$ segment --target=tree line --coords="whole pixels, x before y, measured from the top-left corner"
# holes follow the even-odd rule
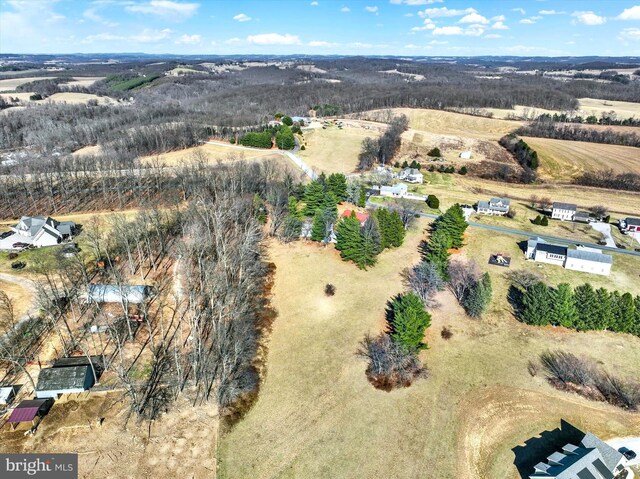
[[[360,170],[369,170],[375,163],[386,164],[391,164],[393,158],[401,146],[401,136],[403,132],[407,130],[409,123],[408,119],[404,114],[391,119],[383,135],[379,138],[373,138],[369,137],[364,139],[362,145],[358,158],[358,163],[357,168]]]
[[[551,120],[539,119],[519,128],[515,133],[522,136],[527,136],[567,140],[600,143],[621,145],[625,146],[640,147],[640,135],[630,132],[616,131],[612,129],[601,130],[593,128],[588,128],[566,123],[559,124]]]
[[[513,154],[516,160],[524,170],[523,174],[521,176],[524,183],[532,183],[537,179],[537,175],[536,171],[539,166],[539,160],[537,152],[530,147],[526,142],[514,134],[510,134],[503,137],[499,140],[499,144]]]

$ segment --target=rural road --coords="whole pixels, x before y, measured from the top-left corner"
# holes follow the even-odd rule
[[[613,247],[605,246],[552,236],[536,233],[510,228],[467,221],[470,226],[489,230],[502,233],[530,238],[535,236],[547,241],[568,245],[574,245],[578,244],[606,251],[633,256],[640,257],[640,253],[629,249],[622,249]],[[437,219],[439,215],[426,213],[418,213],[420,216],[432,219]],[[379,208],[385,206],[367,201],[367,207]]]
[[[615,449],[618,450],[623,447],[634,451],[638,456],[634,459],[625,463],[626,466],[632,466],[640,464],[640,437],[630,437],[626,438],[616,438],[605,442]]]

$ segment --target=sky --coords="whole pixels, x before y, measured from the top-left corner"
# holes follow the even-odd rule
[[[482,55],[600,56],[640,56],[640,0],[278,0],[0,0],[0,53],[123,53],[130,52],[188,54],[304,54],[466,56]]]

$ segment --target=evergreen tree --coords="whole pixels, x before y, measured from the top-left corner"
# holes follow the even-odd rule
[[[581,331],[595,329],[595,325],[599,324],[598,314],[597,296],[591,285],[589,283],[576,287],[574,291],[574,301],[578,311],[578,319],[576,323],[576,329]]]
[[[562,283],[557,286],[557,288],[551,292],[551,304],[552,310],[551,323],[555,325],[560,325],[564,327],[571,328],[575,327],[578,317],[578,312],[574,301],[572,287],[566,283]]]
[[[284,223],[281,235],[282,240],[287,243],[296,239],[300,238],[301,231],[302,225],[302,221],[297,217],[289,213],[286,217]]]
[[[317,241],[328,242],[331,233],[332,227],[336,219],[337,215],[333,209],[329,208],[322,208],[317,210],[316,214],[314,215],[312,227],[311,238],[312,240]]]
[[[381,243],[380,245],[381,249],[387,249],[390,245],[390,237],[391,235],[389,229],[389,217],[390,213],[387,208],[378,208],[374,213],[376,218],[378,222],[381,239]]]
[[[388,230],[389,235],[387,239],[390,246],[396,247],[400,247],[403,243],[406,233],[402,219],[398,211],[394,210],[390,214],[388,218],[389,223]]]
[[[632,333],[638,336],[640,336],[640,295],[636,296],[634,301],[635,305],[635,322],[634,327]]]
[[[333,192],[328,191],[324,196],[321,208],[333,211],[337,218],[337,208],[338,200],[336,196]]]
[[[534,219],[532,220],[532,224],[536,225],[540,225],[541,221],[541,216],[539,215]]]
[[[318,181],[313,181],[306,185],[304,194],[304,198],[305,206],[303,212],[305,216],[314,216],[323,203],[325,194],[323,185]]]
[[[444,230],[450,238],[450,248],[461,248],[463,245],[463,236],[468,224],[465,220],[463,211],[459,204],[455,204],[448,209],[435,223],[435,228]]]
[[[632,295],[628,292],[621,295],[616,291],[612,294],[612,308],[614,313],[612,329],[617,332],[626,332],[630,333],[634,330],[636,315],[634,300]]]
[[[356,216],[354,211],[352,211],[351,215],[340,220],[336,227],[336,247],[341,253],[341,257],[345,260],[355,261],[358,257],[359,253],[362,249],[362,237],[360,231],[360,223]]]
[[[377,261],[377,256],[381,250],[381,239],[378,227],[377,222],[373,216],[370,216],[361,229],[361,248],[357,253],[354,261],[360,269],[365,269],[369,266],[373,266]]]
[[[348,197],[347,190],[347,185],[346,176],[341,173],[334,173],[329,176],[327,180],[327,190],[331,192],[335,195],[339,202],[345,201]]]
[[[551,299],[551,292],[547,285],[542,282],[538,282],[526,289],[522,298],[521,320],[527,324],[534,325],[548,325],[552,316]]]
[[[398,295],[391,303],[389,311],[390,320],[392,328],[391,336],[394,341],[402,346],[408,351],[413,352],[418,350],[427,348],[427,345],[423,342],[425,331],[431,324],[431,316],[424,308],[423,304],[419,297],[413,293],[407,293],[402,295]]]
[[[366,205],[366,188],[363,186],[361,186],[357,204],[357,206],[364,208]]]
[[[288,200],[288,214],[292,217],[296,219],[302,219],[302,213],[299,209],[298,204],[298,202],[295,197],[291,196],[290,196]]]
[[[480,280],[475,283],[471,288],[468,294],[463,298],[462,305],[469,316],[476,318],[480,317],[483,314],[490,303],[492,294],[492,288],[491,279],[488,273],[485,272]]]
[[[448,278],[447,269],[449,255],[448,250],[451,245],[451,240],[447,232],[441,229],[435,229],[431,235],[429,242],[426,249],[425,260],[434,264],[443,278]]]
[[[544,216],[542,216],[540,223],[540,225],[544,226],[548,226],[549,223],[548,218],[545,214]]]
[[[440,205],[439,199],[435,196],[435,195],[431,194],[427,196],[426,202],[429,207],[433,209],[439,209]]]
[[[599,288],[596,292],[596,313],[594,317],[595,323],[590,326],[594,329],[601,330],[608,329],[611,325],[613,316],[612,313],[612,305],[610,293],[605,288]]]

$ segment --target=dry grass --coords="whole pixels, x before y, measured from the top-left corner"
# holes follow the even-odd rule
[[[10,282],[0,280],[0,290],[6,293],[13,303],[14,313],[14,320],[18,321],[28,312],[32,305],[33,296],[32,291],[29,290],[20,285]],[[0,334],[2,334],[10,324],[3,322],[0,318]]]
[[[451,135],[479,139],[491,139],[496,140],[521,126],[522,122],[516,121],[493,119],[437,110],[423,109],[397,108],[391,110],[395,115],[404,114],[409,118],[410,128],[443,135]],[[374,115],[381,110],[362,113],[364,118]]]
[[[49,76],[44,76],[40,77],[27,77],[8,79],[4,79],[0,80],[0,92],[10,92],[14,90],[21,85],[35,81],[40,80],[51,79],[56,78]]]
[[[601,113],[606,112],[614,111],[619,118],[626,118],[634,116],[637,118],[640,117],[640,103],[634,102],[629,102],[606,100],[587,98],[579,98],[580,106],[580,111],[587,115],[594,115],[599,117]]]
[[[362,142],[367,137],[378,137],[379,133],[374,130],[347,127],[340,129],[334,126],[330,126],[325,131],[321,128],[305,131],[305,150],[297,153],[303,160],[317,172],[333,173],[338,172],[347,174],[353,172],[356,168]]]
[[[285,161],[281,153],[274,151],[266,150],[262,151],[258,150],[244,150],[232,148],[228,146],[213,144],[205,144],[200,146],[179,150],[157,155],[146,156],[141,158],[141,162],[150,162],[158,160],[168,166],[175,166],[193,161],[201,154],[210,163],[214,164],[220,162],[224,163],[242,160],[268,160]]]
[[[112,105],[118,103],[113,99],[108,97],[82,93],[63,92],[59,93],[56,93],[37,103],[47,102],[77,104],[85,104],[92,100],[96,100],[99,104]]]
[[[377,477],[382,470],[389,477],[420,477],[427,471],[435,471],[433,478],[517,478],[510,449],[548,428],[557,427],[562,418],[607,437],[630,435],[640,427],[640,417],[554,390],[541,378],[530,378],[526,363],[548,348],[568,348],[578,354],[588,354],[623,375],[633,375],[640,358],[640,339],[608,333],[580,333],[524,326],[513,319],[507,307],[502,267],[492,271],[497,295],[490,314],[480,322],[467,319],[448,292],[440,295],[441,308],[433,313],[433,323],[426,338],[432,348],[421,355],[431,371],[431,377],[408,388],[387,393],[374,389],[364,376],[365,364],[354,354],[365,332],[379,332],[384,325],[384,309],[387,298],[402,290],[400,270],[418,260],[417,245],[421,235],[413,231],[402,248],[382,254],[379,265],[365,273],[350,264],[342,262],[331,248],[325,249],[312,244],[271,245],[272,260],[277,264],[273,302],[279,313],[271,335],[267,375],[255,407],[220,441],[221,477]],[[470,233],[469,255],[476,256],[475,245],[485,245],[486,238],[473,239],[475,231]],[[337,286],[336,296],[327,299],[322,290],[328,281]],[[439,333],[444,325],[454,332],[453,339],[443,340]],[[577,275],[573,282],[583,282]]]
[[[84,87],[88,87],[101,80],[106,77],[74,77],[72,81],[67,82],[63,85],[71,87],[74,86]]]
[[[587,171],[593,171],[607,169],[612,169],[617,173],[635,172],[640,171],[640,149],[632,147],[553,139],[525,137],[524,139],[538,154],[541,161],[540,168],[540,177],[547,180],[568,181]]]

